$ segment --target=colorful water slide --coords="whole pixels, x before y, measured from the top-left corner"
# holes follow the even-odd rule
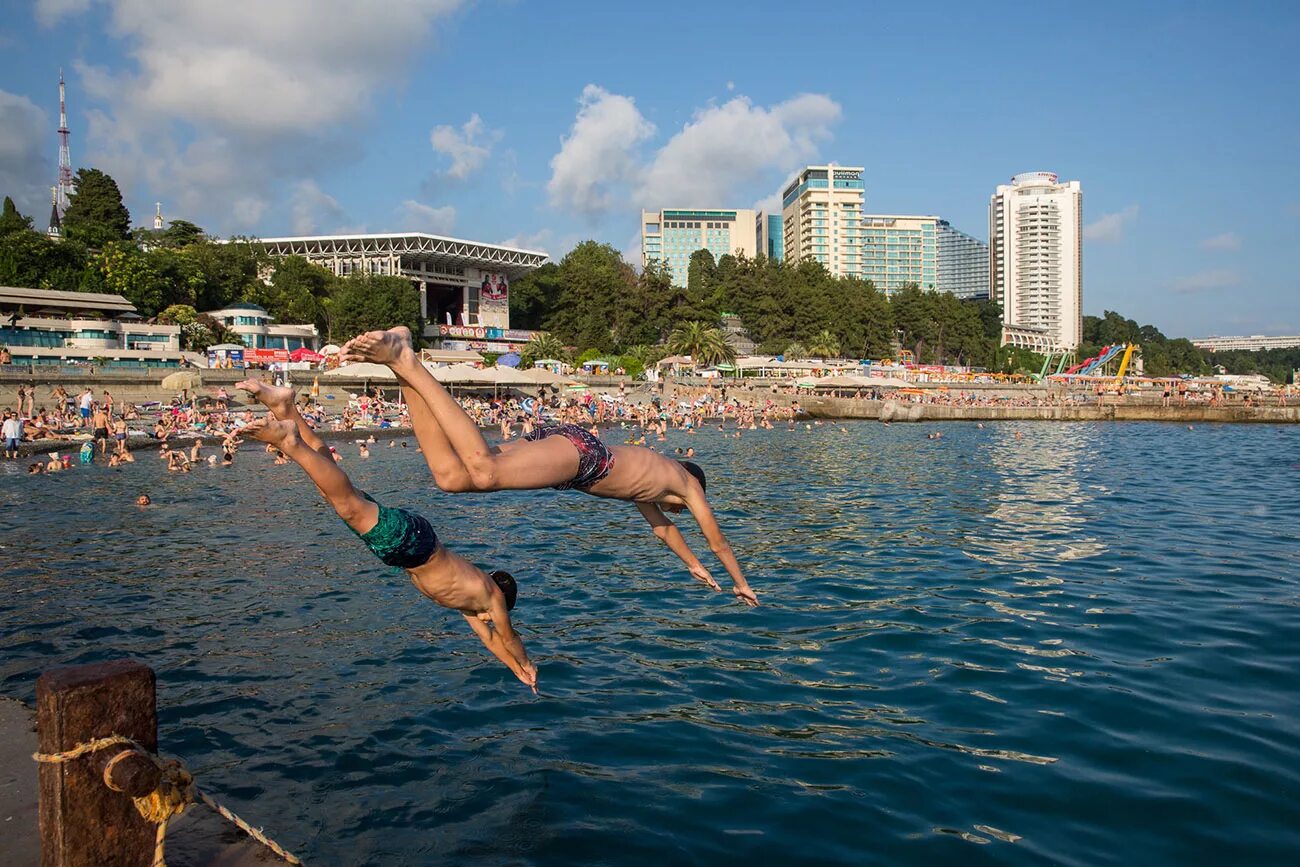
[[[1065,371],[1065,375],[1091,375],[1098,369],[1127,349],[1125,344],[1116,344],[1104,347],[1098,355],[1070,368]]]
[[[1092,375],[1107,363],[1124,352],[1127,348],[1125,344],[1117,344],[1106,348],[1100,355],[1085,365],[1080,372],[1081,375]]]

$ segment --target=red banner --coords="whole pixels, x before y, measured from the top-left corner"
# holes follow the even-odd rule
[[[262,349],[250,348],[243,351],[243,357],[245,362],[261,363],[288,362],[291,360],[289,351],[281,349]]]

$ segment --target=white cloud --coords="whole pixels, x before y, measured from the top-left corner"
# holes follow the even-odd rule
[[[1118,212],[1107,214],[1086,225],[1083,232],[1084,240],[1106,243],[1113,243],[1122,240],[1126,226],[1137,218],[1139,213],[1139,207],[1136,203]]]
[[[0,195],[10,195],[23,213],[32,217],[35,226],[42,229],[49,212],[50,198],[49,188],[56,180],[53,154],[57,145],[45,113],[28,98],[0,90]]]
[[[573,130],[551,163],[553,171],[548,188],[552,205],[595,215],[636,205],[648,208],[697,205],[727,201],[780,170],[817,156],[819,143],[831,136],[831,128],[841,117],[841,107],[827,96],[807,93],[769,107],[756,106],[745,96],[696,111],[691,120],[645,160],[637,148],[656,131],[629,97],[610,93],[596,85],[586,86]]]
[[[1193,274],[1173,279],[1170,284],[1170,288],[1177,293],[1188,294],[1217,291],[1237,287],[1243,282],[1241,274],[1237,270],[1221,268],[1204,270]]]
[[[541,230],[531,233],[519,233],[498,243],[503,246],[526,250],[545,251],[548,244],[554,240],[554,234],[550,228],[542,228]]]
[[[726,89],[729,91],[735,91],[735,85],[734,81],[728,80],[726,83]]]
[[[120,40],[130,66],[112,69],[80,67],[83,93],[102,104],[84,141],[94,143],[79,161],[109,170],[122,184],[128,198],[148,192],[175,202],[168,211],[189,219],[212,221],[214,231],[253,231],[271,203],[300,181],[359,153],[370,100],[380,88],[399,83],[413,56],[432,45],[434,24],[461,5],[462,0],[389,0],[382,4],[360,4],[350,0],[227,0],[217,3],[206,0],[96,0],[109,9],[109,35]],[[51,24],[88,7],[88,0],[41,0],[36,12],[43,23]]]
[[[596,85],[588,84],[582,92],[578,114],[568,136],[564,139],[560,150],[551,161],[552,176],[547,186],[550,202],[557,207],[567,207],[589,215],[602,213],[622,205],[617,196],[623,186],[633,181],[642,168],[635,149],[654,132],[655,127],[643,117],[631,98],[611,93]]]
[[[315,181],[311,180],[299,181],[292,197],[292,224],[293,232],[298,235],[310,235],[322,231],[326,232],[336,230],[346,217],[344,210],[337,200],[323,191]]]
[[[499,131],[487,129],[479,115],[475,113],[459,130],[449,125],[439,125],[432,130],[430,138],[434,151],[450,157],[452,164],[445,174],[449,177],[458,180],[464,180],[484,165],[491,153],[492,146],[502,136]]]
[[[772,215],[779,216],[782,212],[782,197],[779,191],[770,194],[757,201],[752,205],[752,209],[763,213],[767,215]]]
[[[1204,239],[1200,244],[1204,249],[1216,251],[1232,251],[1239,250],[1242,244],[1241,239],[1235,232],[1227,232]]]
[[[450,205],[435,207],[412,200],[405,200],[397,211],[401,231],[413,231],[434,234],[447,234],[451,232],[455,223],[456,215],[456,208]]]
[[[785,169],[816,156],[819,141],[830,138],[830,128],[841,116],[840,106],[825,95],[805,94],[767,108],[752,105],[748,98],[738,97],[720,105],[697,111],[691,121],[656,153],[639,189],[638,198],[647,208],[727,201],[741,189],[767,177],[773,170]]]

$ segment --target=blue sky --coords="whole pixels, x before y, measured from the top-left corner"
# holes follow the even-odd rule
[[[633,4],[488,0],[275,0],[38,0],[8,0],[0,27],[0,188],[43,221],[57,156],[55,79],[61,65],[69,79],[73,166],[99,166],[118,178],[137,223],[148,223],[154,205],[224,235],[422,230],[543,249],[557,256],[589,236],[634,254],[640,206],[751,206],[768,201],[801,163],[830,161],[864,167],[870,212],[938,214],[969,233],[986,238],[988,196],[1017,171],[1049,170],[1084,184],[1086,313],[1115,309],[1176,335],[1300,332],[1300,73],[1292,55],[1300,39],[1300,3],[830,3],[817,7],[762,2]]]

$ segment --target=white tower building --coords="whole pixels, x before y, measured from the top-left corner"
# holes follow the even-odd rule
[[[806,166],[784,189],[782,195],[783,258],[794,264],[808,257],[817,260],[834,276],[862,277],[862,211],[865,197],[862,167],[832,165]]]
[[[1079,181],[1059,182],[1055,172],[1033,172],[1014,175],[1010,184],[998,186],[990,201],[990,296],[1003,306],[1003,343],[1039,350],[1073,350],[1080,344],[1082,328],[1082,193]]]

